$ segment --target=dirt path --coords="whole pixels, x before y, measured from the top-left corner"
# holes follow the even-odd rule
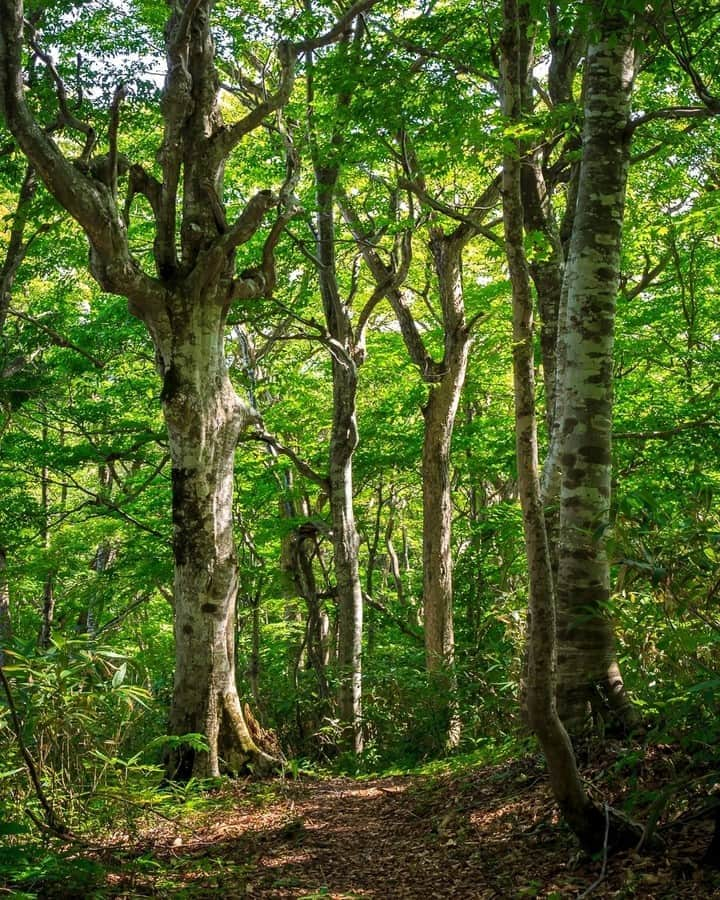
[[[201,816],[179,831],[164,827],[143,835],[142,860],[153,859],[162,877],[136,871],[128,881],[132,865],[115,876],[111,897],[271,898],[408,900],[546,897],[577,897],[599,878],[602,862],[581,858],[571,837],[556,821],[544,774],[535,761],[486,768],[463,776],[382,778],[364,781],[341,779],[288,782],[255,804],[239,791],[229,811],[226,797],[221,808]],[[592,893],[592,897],[697,898],[720,897],[720,877],[696,866],[711,833],[708,821],[694,820],[673,829],[670,850],[650,858],[631,853],[610,859],[605,878]]]

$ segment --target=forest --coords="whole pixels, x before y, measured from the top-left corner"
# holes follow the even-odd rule
[[[519,898],[720,896],[720,39],[720,5],[678,0],[0,0],[0,895],[18,897]]]

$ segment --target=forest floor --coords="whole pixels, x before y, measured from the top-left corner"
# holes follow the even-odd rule
[[[710,819],[691,815],[707,796],[708,780],[674,794],[661,816],[660,832],[668,849],[651,855],[627,852],[604,861],[581,855],[570,833],[559,823],[542,762],[535,756],[500,764],[433,773],[363,778],[336,777],[225,784],[194,808],[188,803],[181,814],[140,827],[132,836],[118,834],[93,860],[102,864],[103,882],[76,892],[68,881],[43,890],[34,896],[57,897],[275,898],[396,900],[600,897],[687,898],[720,897],[720,873],[698,865],[711,837]],[[638,821],[646,821],[653,798],[672,781],[678,781],[678,749],[667,746],[629,753],[626,749],[588,764],[583,773],[597,797],[625,809],[631,796]]]

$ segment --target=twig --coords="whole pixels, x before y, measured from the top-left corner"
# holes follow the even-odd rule
[[[336,22],[328,31],[323,34],[296,43],[293,48],[297,54],[306,53],[319,49],[337,41],[348,29],[356,18],[368,12],[379,0],[357,0]]]
[[[598,877],[586,890],[579,894],[577,900],[581,900],[591,895],[594,890],[603,882],[606,876],[608,856],[609,825],[610,821],[609,808],[607,803],[604,804],[605,820],[605,830],[603,848],[603,858],[601,871]]]
[[[298,471],[310,480],[317,484],[327,492],[329,492],[329,483],[328,478],[316,472],[312,467],[290,448],[280,443],[275,436],[264,430],[249,432],[244,436],[242,440],[253,440],[262,442],[272,448],[276,453],[287,456],[292,462]]]
[[[123,610],[95,631],[95,639],[101,634],[118,625],[133,611],[151,598],[152,594],[148,591],[143,593],[137,597]]]
[[[8,308],[8,314],[24,321],[48,335],[54,344],[60,347],[70,349],[79,354],[89,361],[98,369],[104,369],[106,363],[91,354],[70,340],[30,315],[13,308]]]

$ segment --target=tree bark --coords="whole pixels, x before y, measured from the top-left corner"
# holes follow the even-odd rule
[[[330,504],[331,508],[338,607],[338,656],[339,686],[338,696],[340,721],[346,726],[346,745],[356,753],[361,752],[363,747],[362,718],[362,644],[363,606],[358,557],[359,541],[353,508],[352,453],[357,441],[354,417],[354,399],[357,380],[344,371],[334,375],[334,408],[331,440],[329,473],[331,488]],[[350,414],[351,397],[353,410]]]
[[[524,225],[520,182],[522,147],[516,139],[513,151],[505,153],[503,164],[503,213],[506,249],[513,296],[513,364],[518,484],[523,516],[523,526],[529,577],[529,603],[530,611],[527,698],[529,722],[539,741],[546,759],[553,793],[563,816],[586,850],[595,852],[603,848],[607,820],[610,847],[632,846],[640,838],[641,830],[606,808],[605,813],[590,799],[582,783],[569,737],[558,715],[555,700],[555,664],[556,660],[555,609],[552,571],[545,526],[538,467],[537,422],[535,398],[533,305],[528,267],[524,249]],[[503,109],[510,122],[519,123],[522,117],[522,84],[520,42],[530,31],[529,7],[514,0],[503,0],[504,21],[501,68]]]
[[[358,379],[358,364],[363,358],[362,351],[357,352],[348,307],[341,299],[336,276],[334,206],[336,186],[339,172],[337,167],[316,166],[317,203],[317,254],[321,265],[319,270],[320,286],[327,329],[331,339],[333,400],[328,473],[330,489],[330,503],[338,611],[338,713],[344,730],[343,745],[357,754],[363,750],[362,711],[362,651],[363,601],[359,567],[359,542],[354,510],[352,460],[358,441],[356,406]]]
[[[322,608],[313,565],[313,558],[319,551],[316,529],[301,526],[293,532],[291,549],[294,581],[298,595],[305,600],[307,611],[305,634],[305,644],[308,665],[314,670],[317,679],[319,703],[315,718],[319,722],[328,711],[330,696],[326,669],[327,663],[326,643],[327,633],[327,616]]]
[[[454,669],[453,574],[452,546],[451,443],[458,406],[465,379],[471,339],[465,319],[461,272],[461,255],[463,244],[436,232],[431,243],[438,280],[438,285],[445,329],[445,348],[442,377],[437,383],[430,385],[428,399],[423,409],[424,425],[422,457],[423,523],[423,603],[426,667],[442,698],[445,721],[443,727],[448,748],[456,747],[460,738],[460,723],[453,698],[456,686]]]
[[[564,330],[565,374],[562,403],[560,525],[557,592],[558,612],[558,705],[564,724],[575,735],[586,726],[590,712],[601,715],[606,707],[629,723],[634,719],[616,659],[613,632],[609,617],[610,581],[606,544],[610,510],[613,347],[615,300],[619,284],[621,234],[629,159],[629,114],[634,75],[633,31],[625,16],[604,17],[595,6],[597,37],[589,47],[586,64],[583,150],[576,211],[566,271],[567,309]]]
[[[169,299],[166,315],[149,322],[164,375],[161,395],[172,463],[173,532],[176,665],[170,725],[172,735],[201,734],[207,739],[208,751],[196,751],[189,742],[173,752],[170,764],[173,777],[218,776],[221,769],[221,757],[227,769],[238,772],[246,765],[268,765],[272,761],[255,746],[243,717],[236,686],[234,641],[238,571],[232,519],[232,500],[235,450],[240,433],[252,419],[251,409],[238,398],[227,375],[224,352],[224,309],[211,299],[177,294]]]
[[[12,638],[12,620],[11,615],[9,583],[7,577],[7,561],[5,548],[0,545],[0,666],[4,665],[4,649],[10,642]]]
[[[430,356],[400,286],[409,262],[409,245],[405,246],[403,263],[394,271],[384,263],[370,241],[363,235],[361,225],[353,209],[345,202],[343,212],[379,290],[383,290],[396,316],[408,354],[429,386],[428,400],[423,408],[424,424],[422,463],[423,500],[423,608],[427,671],[436,682],[440,695],[446,698],[442,715],[446,722],[448,748],[458,744],[461,726],[454,711],[454,654],[452,530],[450,471],[451,442],[458,405],[464,384],[471,341],[470,329],[466,321],[462,279],[462,253],[467,243],[476,233],[472,227],[463,225],[446,235],[439,227],[432,231],[430,245],[436,273],[444,335],[444,353],[439,362]],[[496,196],[493,188],[481,207],[490,207],[489,197]]]
[[[235,682],[234,625],[237,582],[237,566],[232,534],[232,476],[235,445],[240,429],[251,419],[247,407],[238,400],[226,374],[223,343],[226,314],[232,303],[270,294],[275,280],[274,251],[281,232],[294,210],[292,194],[296,172],[295,157],[288,146],[288,174],[278,197],[269,190],[256,192],[234,223],[227,222],[222,197],[225,160],[242,139],[287,102],[293,83],[296,48],[284,41],[278,45],[279,73],[276,92],[268,92],[258,106],[231,124],[224,124],[218,101],[210,0],[183,0],[172,5],[165,31],[167,74],[162,98],[163,140],[157,154],[159,180],[138,165],[130,166],[126,202],[119,204],[117,146],[120,91],[111,107],[106,174],[90,166],[97,133],[70,113],[63,87],[57,86],[59,114],[88,138],[80,161],[69,160],[39,126],[26,103],[22,69],[24,12],[21,0],[0,0],[0,104],[7,126],[54,197],[80,223],[90,242],[90,271],[103,290],[127,297],[131,313],[146,323],[155,347],[173,468],[172,481],[176,659],[175,686],[169,725],[174,735],[201,734],[208,748],[201,751],[197,741],[182,743],[169,754],[168,774],[176,778],[219,774],[222,757],[228,769],[237,770],[247,762],[259,768],[272,762],[253,742],[243,717]],[[154,277],[148,274],[130,250],[127,225],[135,195],[143,194],[154,216]],[[236,273],[236,248],[251,239],[261,227],[267,211],[281,207],[263,246],[260,264]]]
[[[460,259],[462,246],[436,232],[431,243],[438,279],[438,284],[445,328],[445,349],[442,378],[430,386],[428,400],[423,408],[424,424],[422,463],[423,499],[423,597],[427,668],[430,673],[452,668],[454,657],[453,597],[451,538],[452,508],[450,476],[450,455],[452,435],[460,397],[465,378],[470,344],[470,334],[465,321]]]

